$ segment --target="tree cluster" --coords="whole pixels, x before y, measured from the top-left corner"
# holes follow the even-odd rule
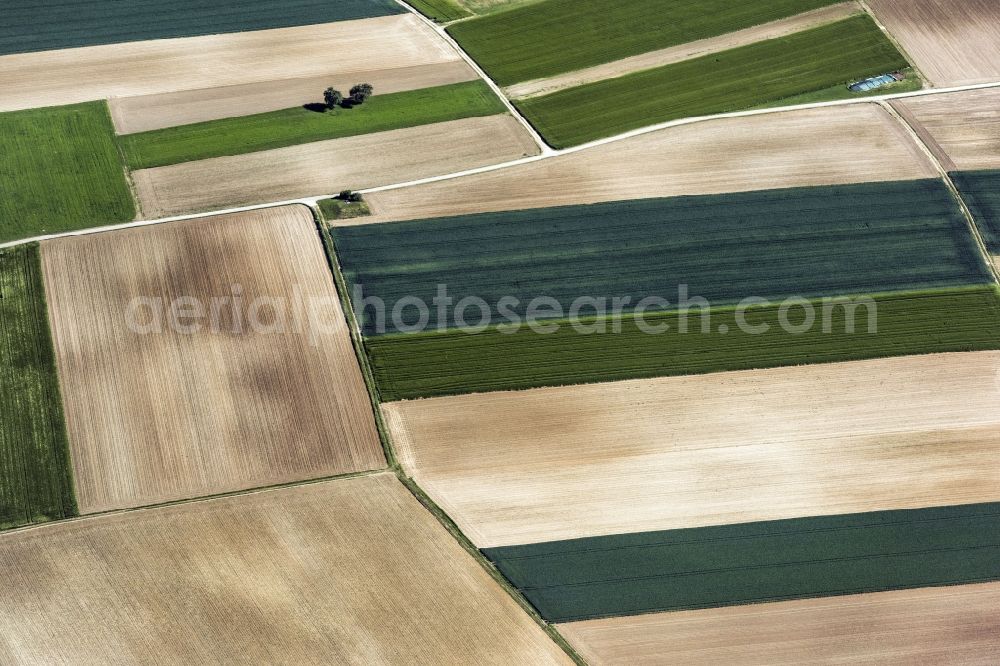
[[[338,106],[349,107],[362,104],[372,96],[374,91],[373,86],[367,83],[360,83],[355,85],[350,89],[348,97],[345,97],[342,92],[331,87],[324,90],[324,105],[329,110],[333,109]]]

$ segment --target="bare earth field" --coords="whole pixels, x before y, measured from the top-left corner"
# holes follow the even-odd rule
[[[500,115],[470,118],[384,132],[311,143],[236,156],[215,158],[137,171],[132,176],[145,215],[156,217],[334,193],[349,188],[354,190],[412,180],[497,163],[537,153],[537,147],[522,126],[511,115]]]
[[[329,270],[310,212],[303,206],[292,206],[44,242],[42,260],[81,514],[125,508],[383,467],[385,463],[369,400]],[[203,317],[189,317],[195,306],[176,299],[197,298]],[[171,306],[176,303],[179,327],[171,325]]]
[[[1000,662],[1000,622],[995,611],[1000,605],[1000,583],[918,589],[683,612],[649,614],[563,624],[558,628],[590,664],[719,664],[773,666],[784,664],[941,664],[986,665]]]
[[[570,660],[392,475],[384,474],[150,510],[90,518],[0,537],[0,569],[7,587],[0,600],[0,661],[7,663],[296,663],[417,663],[564,664]]]
[[[788,187],[914,179],[935,177],[939,174],[897,121],[875,104],[826,109],[819,109],[708,121],[668,129],[542,161],[458,179],[371,194],[367,197],[374,216],[353,222],[366,223],[643,198],[733,192]]]
[[[57,105],[120,96],[135,96],[309,77],[332,76],[344,73],[381,70],[456,61],[460,56],[414,15],[401,15],[300,27],[188,38],[159,40],[0,56],[0,111]]]
[[[930,140],[928,144],[936,152],[948,170],[1000,169],[1000,89],[986,89],[914,98],[894,101],[893,106],[912,123],[917,131]]]
[[[994,0],[868,0],[867,3],[877,17],[900,43],[913,62],[929,82],[937,86],[956,86],[1000,80],[1000,5]]]
[[[249,115],[288,108],[316,102],[321,98],[321,92],[330,86],[345,91],[358,82],[370,82],[379,94],[383,94],[451,84],[476,79],[476,73],[462,60],[377,70],[364,70],[355,72],[335,71],[317,77],[299,78],[132,97],[113,97],[109,103],[116,130],[121,135],[223,118]]]
[[[401,464],[480,548],[613,534],[823,515],[994,501],[1000,499],[1000,471],[994,462],[1000,451],[1000,351],[926,356],[481,394],[383,404]]]
[[[521,98],[547,94],[555,91],[624,75],[762,41],[781,37],[839,20],[863,11],[856,2],[851,1],[825,7],[780,20],[706,39],[691,42],[552,77],[519,83],[505,89],[511,98]]]

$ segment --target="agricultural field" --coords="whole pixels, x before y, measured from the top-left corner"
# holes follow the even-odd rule
[[[1000,295],[995,287],[983,286],[929,291],[845,296],[846,303],[869,303],[848,308],[833,301],[810,303],[816,318],[808,331],[792,333],[782,328],[781,307],[775,304],[748,307],[741,318],[736,308],[720,307],[686,314],[688,332],[682,332],[684,315],[676,312],[646,313],[644,323],[655,330],[668,327],[657,334],[650,334],[635,316],[622,316],[618,331],[613,321],[580,319],[580,330],[563,321],[538,322],[559,326],[554,332],[539,333],[526,326],[514,331],[495,328],[473,335],[461,330],[368,337],[366,347],[381,397],[387,401],[436,396],[740,370],[946,352],[1000,349]],[[794,328],[808,321],[803,308],[796,307],[787,312],[787,320]]]
[[[668,8],[656,0],[635,0],[619,3],[609,3],[598,0],[546,0],[456,24],[448,28],[449,34],[502,86],[581,69],[688,42],[727,33],[776,20],[834,3],[838,0],[753,0],[736,4],[722,0],[685,0],[671,3]]]
[[[963,92],[924,96],[917,98],[893,101],[892,105],[909,122],[948,171],[994,169],[1000,169],[1000,102],[1000,89],[985,89]]]
[[[1000,604],[1000,583],[979,584],[906,590],[693,611],[638,615],[562,624],[559,629],[590,664],[630,663],[644,666],[668,662],[710,666],[725,663],[737,666],[768,666],[813,663],[863,663],[872,661],[893,666],[908,666],[915,663],[990,664],[1000,659],[1000,634],[996,630],[996,609]]]
[[[994,255],[1000,255],[1000,170],[990,170],[988,171],[974,171],[958,172],[950,174],[953,181],[970,210],[983,237],[989,252]]]
[[[478,80],[437,87],[386,94],[377,94],[363,104],[349,108],[338,108],[323,112],[300,106],[257,115],[229,118],[123,136],[120,140],[129,169],[143,169],[222,156],[242,154],[313,142],[475,117],[506,113],[506,108],[485,82]]]
[[[578,538],[864,512],[994,502],[1000,500],[997,468],[992,462],[1000,450],[1000,352],[920,356],[460,396],[382,404],[401,465],[480,549]]]
[[[538,148],[524,127],[508,113],[490,116],[457,120],[339,139],[327,140],[236,156],[214,158],[133,172],[137,194],[147,217],[156,217],[321,195],[348,189],[356,190],[433,176],[487,165],[537,154]]]
[[[380,297],[388,309],[413,296],[430,305],[442,283],[456,302],[468,297],[486,299],[493,324],[507,321],[499,308],[503,296],[518,299],[508,310],[523,319],[533,297],[555,298],[564,314],[581,295],[629,297],[626,313],[650,297],[666,297],[676,309],[679,285],[687,285],[690,295],[708,300],[713,306],[732,305],[750,295],[774,300],[795,295],[810,298],[848,293],[901,291],[987,282],[991,277],[959,206],[940,179],[854,185],[780,189],[737,194],[653,199],[453,217],[388,224],[335,227],[333,233],[346,280],[363,288],[363,295]],[[365,334],[413,330],[422,314],[415,308],[404,309],[400,317],[380,323],[374,311],[354,303]],[[456,326],[457,308],[442,319],[434,308],[425,324],[428,331]],[[460,313],[478,322],[480,312],[473,307],[474,314]]]
[[[175,0],[167,4],[156,0],[131,0],[126,4],[114,0],[50,1],[41,6],[35,0],[7,0],[4,9],[5,22],[0,28],[0,55],[114,43],[258,30],[322,23],[402,13],[404,8],[390,0],[338,0],[334,3],[322,0],[219,0],[208,5],[197,0]],[[40,11],[44,11],[44,19],[40,19]]]
[[[128,102],[123,102],[125,112],[114,113],[123,133],[132,125],[161,124],[177,113],[177,121],[165,125],[180,124],[193,113],[182,108],[162,110],[150,96],[167,95],[161,103],[172,104],[182,92],[216,89],[219,94],[238,93],[228,108],[221,103],[210,108],[212,115],[196,117],[191,122],[291,107],[297,99],[274,106],[271,97],[260,92],[282,88],[297,79],[323,78],[330,81],[313,92],[321,98],[322,90],[345,79],[353,84],[363,80],[382,87],[387,79],[399,79],[396,69],[436,65],[453,67],[461,57],[416,16],[409,14],[294,28],[188,38],[149,41],[0,57],[0,111],[119,97],[146,97],[135,113],[128,114]],[[242,91],[233,87],[258,84]],[[332,57],[316,57],[328,51]]]
[[[514,98],[535,96],[661,66],[766,40],[782,37],[845,18],[863,12],[856,2],[842,2],[740,30],[637,55],[607,63],[546,78],[515,84],[506,88],[506,93]]]
[[[868,4],[876,17],[882,22],[929,81],[937,87],[955,86],[1000,80],[1000,6],[992,0],[868,0]]]
[[[42,247],[42,259],[80,510],[87,514],[380,468],[386,465],[367,392],[311,212],[305,206],[288,206],[46,242]]]
[[[365,223],[418,219],[501,211],[682,195],[714,194],[776,188],[888,181],[939,177],[937,170],[906,133],[903,127],[878,105],[860,104],[834,109],[814,109],[738,118],[719,119],[666,129],[579,152],[491,172],[367,195],[373,216],[356,222]]]
[[[36,522],[42,522],[76,515],[77,510],[71,478],[69,454],[62,412],[62,405],[48,320],[37,245],[31,244],[0,251],[0,395],[4,396],[0,404],[0,530]]]
[[[9,585],[0,601],[0,661],[7,663],[104,663],[117,660],[166,663],[221,663],[231,661],[306,663],[358,663],[375,659],[387,663],[568,664],[570,659],[410,493],[392,475],[382,474],[136,512],[90,518],[0,539],[0,571]]]
[[[442,86],[476,79],[475,71],[462,60],[354,72],[338,71],[325,75],[210,88],[130,97],[116,97],[108,100],[118,134],[129,134],[203,122],[282,110],[294,105],[316,104],[320,96],[317,92],[330,87],[347,92],[357,82],[368,82],[381,95]]]
[[[619,77],[518,101],[518,107],[552,147],[564,148],[666,121],[743,110],[797,95],[843,84],[835,93],[836,98],[852,96],[846,84],[874,75],[908,67],[908,63],[869,16],[857,16],[794,34]]]
[[[488,549],[484,552],[523,593],[544,618],[559,623],[612,616],[735,605],[985,581],[1000,579],[996,561],[1000,553],[1000,503],[876,512],[605,536]]]
[[[133,220],[136,212],[124,170],[120,160],[107,107],[102,101],[84,104],[6,113],[0,113],[0,184],[3,190],[0,200],[0,242]]]

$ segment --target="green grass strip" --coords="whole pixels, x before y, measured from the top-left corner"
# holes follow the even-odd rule
[[[73,490],[69,452],[41,272],[39,250],[37,243],[0,251],[0,394],[3,398],[0,402],[0,529],[78,515]]]
[[[832,4],[835,0],[674,0],[626,0],[614,2],[603,0],[547,0],[450,26],[448,31],[501,86],[581,69],[672,46],[719,35],[784,18]]]
[[[454,0],[407,0],[407,2],[420,12],[435,21],[443,23],[471,16],[473,14]]]
[[[949,174],[953,182],[970,210],[990,253],[1000,255],[1000,170],[973,171],[953,172]]]
[[[562,148],[675,119],[743,110],[810,92],[820,91],[843,84],[842,98],[853,96],[846,84],[870,76],[908,67],[908,63],[868,15],[861,15],[798,33],[657,68],[518,101],[517,106],[552,146]]]
[[[588,538],[484,550],[486,554],[525,595],[547,621],[562,622],[610,616],[722,606],[996,580],[1000,579],[1000,504],[995,503],[818,517]]]
[[[102,101],[64,106],[0,113],[0,242],[129,221],[135,217],[135,207],[114,138],[114,130],[106,103]]]
[[[849,314],[845,307],[831,307],[826,315],[821,301],[815,302],[816,324],[803,334],[792,334],[782,329],[778,305],[752,307],[744,313],[747,326],[768,325],[767,331],[756,335],[740,326],[735,308],[728,307],[688,313],[688,333],[680,333],[681,315],[675,312],[647,314],[645,319],[648,324],[668,324],[670,328],[663,334],[644,333],[633,316],[623,316],[619,333],[614,331],[613,321],[604,320],[605,332],[582,333],[564,322],[555,333],[541,334],[525,326],[512,333],[493,328],[477,334],[460,331],[384,335],[365,340],[379,391],[384,401],[423,397],[725,371],[930,353],[1000,349],[1000,295],[994,286],[873,295],[877,308],[877,333],[868,333],[868,310],[862,306]],[[786,315],[792,325],[804,322],[803,308],[792,308]],[[855,322],[855,333],[848,333],[847,320]],[[701,332],[706,317],[711,331]],[[825,317],[830,333],[822,330]]]
[[[483,81],[478,80],[423,89],[380,95],[375,90],[375,95],[363,104],[349,109],[339,108],[326,112],[318,112],[299,107],[261,114],[210,121],[123,136],[120,140],[130,168],[141,169],[215,157],[241,154],[318,141],[391,130],[471,117],[494,115],[505,112],[503,104]],[[350,155],[331,155],[330,159],[350,160]],[[317,100],[322,99],[322,91],[317,89]]]

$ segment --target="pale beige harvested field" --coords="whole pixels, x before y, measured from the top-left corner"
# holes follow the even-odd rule
[[[80,509],[84,513],[144,505],[383,467],[385,463],[369,399],[311,214],[305,206],[290,206],[46,242],[42,248],[43,267]],[[177,323],[191,330],[171,325],[168,312],[175,301],[181,309]],[[204,317],[187,318],[194,306],[180,298],[196,298]],[[239,308],[232,306],[236,296],[243,300]]]
[[[391,403],[383,406],[402,465],[480,548],[602,535],[867,511],[995,501],[1000,498],[1000,352],[937,355],[471,395]]]
[[[146,216],[155,217],[335,193],[345,189],[359,189],[418,179],[506,161],[537,153],[537,147],[522,126],[509,114],[469,118],[415,127],[305,144],[236,156],[222,157],[136,171],[133,175],[138,197]]]
[[[355,221],[365,223],[642,198],[731,192],[773,188],[937,177],[937,172],[898,122],[879,106],[863,104],[831,109],[818,109],[709,121],[672,128],[534,163],[448,181],[371,194],[368,198],[374,216]]]
[[[867,0],[867,3],[878,19],[900,43],[906,53],[928,81],[937,86],[956,86],[1000,80],[1000,4],[993,0]]]
[[[893,106],[911,122],[915,121],[915,127],[925,138],[929,138],[929,145],[940,156],[944,156],[944,166],[950,170],[1000,169],[1000,89],[986,89],[920,97],[894,101]]]
[[[514,98],[530,97],[620,76],[766,40],[785,36],[839,20],[863,11],[856,2],[851,1],[825,7],[783,19],[714,37],[699,40],[626,58],[616,61],[543,79],[538,79],[517,84],[506,88],[508,95]]]
[[[491,577],[391,475],[383,474],[178,506],[90,518],[0,537],[0,569],[6,584],[0,599],[0,663],[116,663],[197,664],[201,663],[564,664],[570,660]]]
[[[474,70],[461,60],[408,67],[351,72],[335,71],[316,77],[300,78],[131,97],[115,97],[109,102],[116,129],[120,135],[229,117],[243,116],[288,108],[320,101],[322,91],[330,86],[345,91],[358,82],[370,82],[379,95],[467,81],[477,78]]]
[[[0,56],[0,111],[64,104],[120,96],[132,96],[327,75],[348,72],[371,71],[459,60],[458,54],[413,14],[400,15],[318,25],[187,38],[148,41]]]
[[[782,664],[933,664],[992,665],[1000,663],[1000,583],[930,588],[702,610],[623,617],[564,624],[558,628],[590,664],[657,664],[771,666]]]

